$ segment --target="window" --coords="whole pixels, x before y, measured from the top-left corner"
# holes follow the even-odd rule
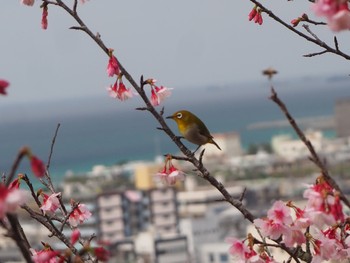
[[[228,262],[228,255],[226,254],[221,253],[220,256],[220,263],[224,263]]]
[[[209,262],[215,262],[215,257],[213,253],[209,253]]]

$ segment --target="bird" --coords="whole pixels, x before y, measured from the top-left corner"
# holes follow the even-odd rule
[[[198,145],[198,146],[194,153],[203,145],[209,143],[214,144],[220,151],[221,149],[217,143],[213,139],[213,137],[206,126],[197,116],[190,112],[186,110],[180,110],[165,118],[169,119],[173,119],[176,123],[178,127],[179,132],[185,139],[194,144]]]

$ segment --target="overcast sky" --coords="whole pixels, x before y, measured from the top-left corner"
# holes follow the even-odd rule
[[[349,63],[343,59],[330,54],[311,58],[302,58],[303,54],[320,51],[320,48],[298,37],[263,14],[264,22],[262,27],[248,21],[247,16],[253,6],[248,0],[178,0],[174,1],[158,0],[91,0],[79,7],[78,12],[93,32],[99,32],[104,42],[107,46],[115,49],[115,54],[136,80],[142,74],[146,77],[156,78],[161,85],[181,89],[193,86],[223,85],[242,82],[264,80],[260,73],[262,69],[272,66],[280,72],[278,78],[285,78],[349,73]],[[62,10],[49,5],[48,30],[41,30],[41,11],[39,7],[41,2],[37,0],[33,8],[21,5],[19,0],[4,0],[0,5],[0,77],[11,82],[7,98],[1,98],[1,105],[21,103],[25,101],[49,101],[57,99],[82,97],[103,94],[107,86],[114,81],[106,76],[107,57],[96,44],[83,33],[67,29],[77,24]],[[306,1],[289,1],[271,0],[269,7],[288,21],[298,16],[303,12],[310,14],[310,3]],[[338,33],[339,47],[349,53],[349,32]],[[322,38],[332,44],[333,34],[326,28],[318,27],[313,30]]]

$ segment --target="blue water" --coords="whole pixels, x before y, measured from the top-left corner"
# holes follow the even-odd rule
[[[55,145],[51,163],[50,171],[55,181],[59,182],[68,169],[78,174],[88,171],[96,164],[110,165],[119,162],[138,159],[151,160],[158,154],[170,153],[177,153],[177,148],[163,132],[156,129],[157,124],[154,118],[146,111],[135,111],[135,107],[142,105],[139,98],[134,98],[133,101],[122,103],[103,96],[99,97],[62,101],[28,107],[25,114],[25,118],[1,118],[0,141],[0,172],[5,173],[9,171],[18,150],[24,145],[30,146],[35,154],[46,162],[57,123],[61,124]],[[247,125],[257,122],[285,119],[283,115],[276,105],[269,100],[269,83],[263,83],[218,87],[196,88],[175,90],[173,95],[166,104],[165,115],[169,115],[173,112],[180,109],[188,109],[195,113],[204,120],[211,132],[221,132],[236,131],[240,133],[243,147],[253,143],[269,142],[273,135],[287,132],[292,133],[291,129],[287,128],[281,129],[247,130]],[[325,81],[311,85],[309,81],[301,80],[297,82],[276,83],[276,88],[280,96],[286,103],[294,117],[302,117],[332,115],[335,101],[340,98],[350,97],[349,81]],[[30,174],[27,160],[23,160],[18,172],[26,172]],[[177,133],[175,124],[169,119],[168,124]],[[17,112],[15,116],[20,116],[21,112]],[[194,148],[191,144],[187,145]]]

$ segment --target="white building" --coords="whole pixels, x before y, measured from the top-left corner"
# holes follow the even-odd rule
[[[273,136],[271,144],[274,153],[283,158],[287,161],[292,162],[298,160],[307,158],[310,154],[307,148],[303,142],[299,139],[295,139],[290,135],[283,135]],[[305,132],[305,136],[311,143],[316,151],[321,151],[326,140],[323,135],[321,131],[312,131],[310,130]]]
[[[226,133],[216,133],[212,134],[214,138],[214,141],[218,144],[221,149],[221,152],[215,145],[211,144],[206,144],[204,147],[206,151],[205,152],[204,158],[219,157],[225,157],[238,156],[242,154],[243,152],[241,145],[240,137],[239,133],[235,132],[230,132]]]

